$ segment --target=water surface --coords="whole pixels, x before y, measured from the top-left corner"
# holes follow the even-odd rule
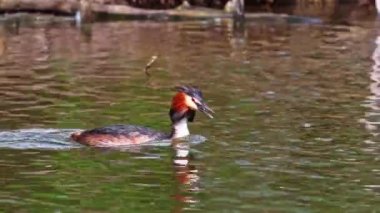
[[[190,211],[207,212],[375,212],[380,208],[379,126],[378,57],[378,21],[374,18],[342,25],[327,21],[322,24],[282,21],[249,21],[237,28],[229,20],[209,20],[174,22],[141,21],[103,22],[85,26],[80,30],[68,22],[33,24],[3,24],[0,36],[1,51],[0,62],[0,128],[4,131],[36,129],[68,131],[119,123],[144,125],[169,132],[168,109],[174,86],[184,84],[196,85],[201,88],[208,103],[217,113],[212,121],[199,113],[191,127],[191,132],[209,138],[206,142],[197,144],[177,143],[173,146],[160,146],[129,150],[107,150],[71,145],[70,149],[43,149],[39,146],[46,140],[36,140],[36,147],[15,147],[23,142],[1,140],[0,156],[0,208],[6,212],[174,212]],[[153,54],[159,58],[151,70],[151,77],[147,78],[142,70]],[[59,134],[58,146],[70,143]],[[50,136],[43,137],[51,144]]]

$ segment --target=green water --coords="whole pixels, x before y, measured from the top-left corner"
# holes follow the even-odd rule
[[[184,159],[189,161],[186,166],[174,165],[176,149],[169,146],[145,147],[128,150],[106,150],[74,146],[68,149],[15,148],[4,146],[0,149],[0,211],[7,212],[326,212],[378,212],[380,208],[380,182],[379,107],[380,93],[376,80],[379,69],[375,64],[380,58],[376,44],[379,22],[375,18],[348,25],[248,21],[242,29],[236,29],[231,22],[216,20],[172,22],[139,21],[94,23],[81,30],[66,22],[16,27],[12,24],[3,25],[0,40],[3,45],[0,58],[0,128],[4,131],[23,129],[81,129],[120,123],[144,125],[164,131],[169,131],[168,109],[174,86],[184,84],[197,85],[202,89],[206,100],[216,113],[215,118],[211,120],[199,113],[190,127],[191,132],[209,138],[204,143],[190,144],[190,156]],[[150,71],[152,77],[145,76],[143,69],[153,54],[159,57]],[[51,139],[46,137],[34,142],[42,144]],[[12,144],[24,142],[15,140]]]

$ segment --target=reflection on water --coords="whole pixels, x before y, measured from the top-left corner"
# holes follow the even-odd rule
[[[373,66],[372,67],[372,71],[370,74],[370,78],[373,82],[370,85],[370,91],[372,95],[367,98],[369,102],[367,106],[372,110],[367,115],[367,117],[371,120],[366,120],[365,125],[366,129],[370,132],[375,136],[377,136],[378,124],[380,123],[376,120],[378,120],[379,110],[380,92],[379,89],[380,77],[379,75],[380,71],[379,66],[380,68],[380,47],[379,49],[380,42],[380,38],[378,37],[377,37],[374,43],[375,43],[376,47],[373,53],[372,58],[374,62]]]
[[[188,210],[193,207],[190,205],[186,207],[186,204],[196,204],[200,201],[193,195],[200,191],[200,185],[199,187],[200,180],[200,176],[198,175],[198,171],[195,165],[193,165],[190,152],[190,148],[189,143],[184,143],[180,141],[174,141],[172,145],[174,152],[173,164],[176,180],[178,185],[178,189],[175,193],[174,198],[179,202],[171,212],[183,212],[184,208]]]
[[[379,134],[380,114],[380,106],[379,108],[380,100],[380,89],[379,91],[380,83],[380,38],[378,30],[379,22],[379,18],[375,23],[375,37],[374,42],[375,46],[372,54],[372,58],[373,62],[372,69],[369,74],[371,82],[369,86],[370,91],[371,95],[367,97],[364,106],[368,108],[368,110],[365,114],[365,118],[360,120],[364,123],[366,129],[372,136],[373,134],[373,139],[368,139],[364,141],[365,145],[362,150],[370,155],[379,156],[380,152],[380,147],[378,143]],[[365,184],[364,187],[368,190],[372,191],[378,194],[380,193],[380,185],[377,183],[372,183],[370,184]],[[373,175],[378,177],[380,174],[380,169],[372,169]],[[375,158],[375,161],[378,161],[378,158]]]
[[[368,212],[379,208],[378,196],[379,157],[377,122],[376,85],[367,75],[376,76],[377,65],[371,71],[371,54],[376,61],[378,48],[369,41],[374,41],[372,22],[358,20],[356,24],[344,25],[296,23],[285,21],[247,21],[240,26],[220,19],[182,22],[156,22],[152,21],[106,22],[87,25],[85,35],[70,23],[51,23],[31,26],[20,23],[18,30],[4,30],[5,51],[0,57],[0,127],[5,131],[35,128],[50,130],[55,129],[66,130],[124,123],[148,126],[164,131],[170,131],[168,109],[174,86],[181,84],[198,85],[217,114],[214,120],[209,120],[199,113],[190,127],[191,133],[203,135],[209,140],[198,144],[174,143],[172,147],[156,146],[130,151],[83,148],[61,150],[0,148],[1,185],[0,200],[3,211],[24,211],[28,210],[82,212],[138,212],[155,210],[165,212],[197,211],[201,212],[224,211],[261,212],[347,211]],[[159,56],[147,81],[143,68],[153,55]]]

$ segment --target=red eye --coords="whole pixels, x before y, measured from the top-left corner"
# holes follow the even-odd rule
[[[198,105],[200,103],[197,99],[193,98],[192,99],[192,100],[194,103]]]

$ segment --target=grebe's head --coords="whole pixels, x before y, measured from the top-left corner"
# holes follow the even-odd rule
[[[214,111],[208,107],[208,105],[204,102],[202,93],[199,89],[195,87],[185,86],[176,87],[178,93],[173,97],[170,111],[170,115],[172,122],[179,121],[186,116],[191,123],[194,119],[195,115],[195,111],[199,110],[209,117],[209,118],[213,118],[212,113],[213,115]]]

